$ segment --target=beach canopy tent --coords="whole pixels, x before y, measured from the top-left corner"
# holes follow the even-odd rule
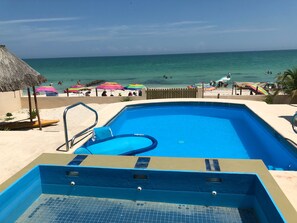
[[[52,86],[39,86],[41,87],[37,87],[35,91],[40,94],[40,93],[44,93],[48,96],[54,96],[58,95],[58,91]]]
[[[40,116],[39,115],[35,87],[46,81],[46,80],[41,74],[36,71],[25,62],[13,54],[8,51],[4,45],[0,45],[0,91],[3,92],[13,91],[20,90],[27,88],[28,94],[29,103],[29,107],[30,113],[32,112],[31,99],[30,91],[30,87],[32,87],[33,91],[34,98],[36,111],[40,130],[41,130]]]
[[[140,90],[146,87],[142,84],[131,83],[133,84],[129,84],[129,85],[125,87],[125,89],[130,90]]]
[[[104,82],[104,83],[97,86],[96,89],[112,90],[122,90],[125,88],[122,85],[116,82]]]

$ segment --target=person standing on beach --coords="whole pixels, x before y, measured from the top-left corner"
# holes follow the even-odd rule
[[[102,96],[107,96],[107,94],[106,90],[104,90],[101,95]]]

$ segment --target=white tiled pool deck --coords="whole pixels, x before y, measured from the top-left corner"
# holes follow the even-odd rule
[[[0,184],[16,173],[35,159],[42,153],[56,153],[65,154],[65,152],[55,150],[65,143],[64,128],[62,120],[64,108],[43,110],[41,113],[43,119],[54,119],[58,118],[61,120],[57,126],[53,126],[47,127],[40,131],[36,129],[25,131],[0,131],[0,150],[1,154],[0,159]],[[297,144],[297,135],[292,131],[290,120],[292,116],[297,110],[297,105],[269,105],[263,102],[235,100],[211,99],[169,99],[168,101],[187,101],[218,102],[244,104],[250,108],[259,116],[270,125],[284,137],[290,139]],[[270,172],[289,200],[297,211],[297,171],[270,171]],[[69,112],[68,121],[69,139],[75,134],[89,126],[94,120],[94,116],[82,107],[80,107]],[[98,111],[99,117],[98,126],[102,126],[121,110],[125,105],[130,104],[161,102],[166,100],[147,100],[143,101],[135,101],[101,105],[95,104],[88,105]],[[72,153],[74,149],[83,143],[86,139],[80,142],[72,149],[66,153]],[[65,146],[61,148],[65,149]]]

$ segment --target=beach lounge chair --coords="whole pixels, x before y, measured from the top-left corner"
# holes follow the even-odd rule
[[[57,96],[58,94],[59,93],[53,92],[46,92],[46,96]]]

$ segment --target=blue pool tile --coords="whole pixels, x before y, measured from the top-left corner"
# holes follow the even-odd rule
[[[258,222],[255,216],[253,209],[243,209],[224,207],[206,206],[190,205],[166,203],[127,200],[100,198],[87,197],[42,194],[39,198],[17,221],[24,223],[50,222],[61,223],[79,222],[90,223],[100,222],[104,223],[109,222],[117,222],[138,223],[142,222],[169,223],[192,222],[190,223],[203,222],[207,223],[214,222],[229,223],[254,222]]]

